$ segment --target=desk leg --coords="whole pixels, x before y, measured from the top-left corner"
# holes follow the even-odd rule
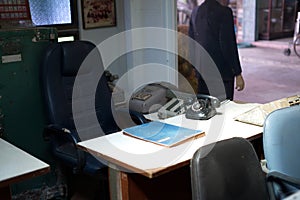
[[[11,192],[9,184],[8,186],[0,187],[0,194],[1,200],[3,199],[4,200],[11,200]]]
[[[138,174],[136,174],[128,173],[113,169],[114,168],[109,168],[109,178],[110,198],[112,200],[120,200],[141,199],[148,199],[143,188],[144,187],[139,187],[139,184],[136,184],[134,180],[133,181],[131,176],[138,176],[143,178],[143,182],[149,180],[151,180],[146,177],[144,177]]]
[[[113,200],[129,200],[128,189],[128,175],[125,173],[109,167],[109,183],[110,199]]]

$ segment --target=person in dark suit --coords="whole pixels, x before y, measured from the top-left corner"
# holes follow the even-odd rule
[[[234,84],[239,92],[243,90],[245,85],[242,73],[237,47],[236,38],[234,30],[234,24],[232,11],[229,7],[221,5],[220,3],[215,0],[206,0],[200,5],[192,10],[189,28],[189,36],[200,44],[207,52],[215,63],[223,81],[227,99],[233,100],[234,92]],[[208,66],[194,66],[200,74],[198,81],[198,93],[203,94],[210,94],[214,92],[209,91],[205,79],[201,74],[201,67],[210,67]],[[215,77],[208,77],[208,79],[212,79]],[[192,53],[197,54],[197,51]]]

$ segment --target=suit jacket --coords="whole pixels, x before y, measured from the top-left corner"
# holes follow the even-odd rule
[[[241,74],[242,71],[239,59],[236,41],[236,38],[234,30],[234,26],[232,10],[228,7],[223,6],[215,0],[206,0],[204,3],[194,9],[192,12],[189,29],[189,36],[199,43],[209,54],[217,66],[221,75],[224,80],[233,80],[235,76]],[[197,68],[198,66],[194,66]]]

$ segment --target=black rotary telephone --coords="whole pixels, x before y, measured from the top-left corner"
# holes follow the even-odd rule
[[[186,111],[186,118],[190,119],[205,120],[209,119],[214,116],[215,116],[216,112],[216,108],[220,107],[220,100],[215,97],[207,95],[199,94],[198,94],[196,99],[191,102],[190,101],[190,106]]]

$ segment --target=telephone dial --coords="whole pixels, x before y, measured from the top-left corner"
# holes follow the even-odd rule
[[[216,115],[216,108],[220,107],[220,100],[215,97],[207,95],[199,94],[198,94],[196,99],[191,100],[191,102],[187,103],[191,105],[189,107],[186,111],[186,118],[193,119],[202,120],[206,120]]]

